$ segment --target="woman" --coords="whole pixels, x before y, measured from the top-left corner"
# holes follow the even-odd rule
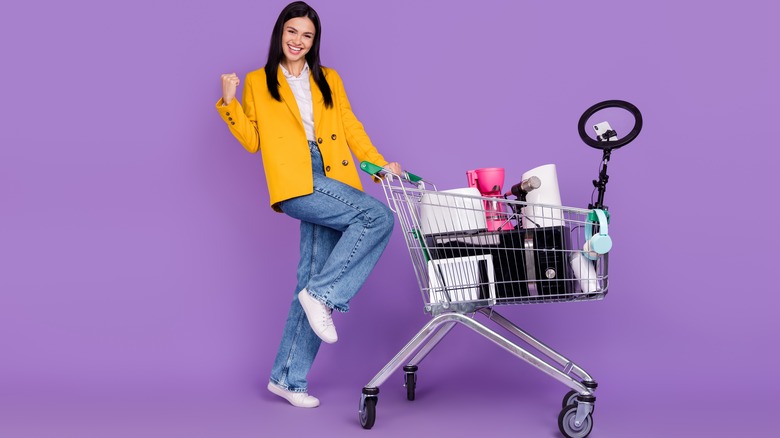
[[[352,153],[361,161],[367,160],[400,174],[402,169],[398,163],[388,163],[376,149],[351,109],[341,79],[335,70],[320,66],[319,51],[321,29],[318,14],[305,2],[290,3],[280,14],[273,29],[267,62],[264,68],[248,73],[244,84],[242,104],[235,99],[239,78],[234,74],[222,74],[222,98],[217,103],[217,109],[232,133],[250,153],[261,151],[272,208],[300,221],[300,259],[297,272],[298,282],[267,389],[298,407],[317,407],[320,400],[308,394],[306,377],[322,341],[333,343],[338,339],[331,315],[333,309],[346,313],[350,301],[364,282],[387,244],[394,222],[392,212],[382,203],[362,191]]]

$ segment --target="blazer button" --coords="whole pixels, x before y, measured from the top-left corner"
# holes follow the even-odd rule
[[[225,115],[230,116],[230,113],[228,112],[225,113],[227,114]]]
[[[233,121],[229,122],[232,124],[230,125],[235,125],[235,122],[231,122]]]
[[[317,143],[321,144],[323,141],[323,139],[322,138],[318,138],[317,141]]]
[[[326,172],[330,172],[331,169],[330,166],[326,166],[325,170]]]
[[[332,134],[331,137],[332,140],[336,140],[337,137],[336,134]]]
[[[343,166],[347,166],[349,164],[348,160],[343,160],[342,163]]]
[[[232,117],[227,118],[230,120],[228,121],[232,121],[233,120]]]

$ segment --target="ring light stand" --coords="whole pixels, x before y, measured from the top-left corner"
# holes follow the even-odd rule
[[[579,119],[578,127],[578,131],[581,138],[587,145],[603,151],[602,164],[598,180],[593,180],[594,187],[598,188],[598,198],[595,204],[589,204],[589,209],[599,209],[606,210],[603,203],[606,187],[609,177],[607,174],[607,167],[612,151],[621,147],[629,143],[634,140],[641,130],[643,122],[641,114],[637,107],[628,102],[620,100],[608,100],[596,104],[587,109]],[[594,139],[587,134],[585,130],[585,125],[592,115],[601,110],[613,107],[621,108],[628,111],[634,116],[635,122],[633,129],[625,137],[615,140],[610,140],[610,138],[618,136],[614,130],[608,130],[597,139]]]

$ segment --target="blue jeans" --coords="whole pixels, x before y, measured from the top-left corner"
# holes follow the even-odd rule
[[[312,330],[297,298],[297,293],[305,288],[315,298],[333,309],[344,312],[348,311],[349,303],[363,284],[387,245],[394,223],[393,213],[385,204],[357,189],[325,176],[321,154],[316,143],[309,141],[314,181],[314,193],[282,201],[279,206],[285,214],[300,221],[300,260],[297,272],[297,283],[279,349],[270,376],[272,382],[290,391],[307,392],[307,382],[306,378],[322,341]]]

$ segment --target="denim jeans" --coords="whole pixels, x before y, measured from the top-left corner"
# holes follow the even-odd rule
[[[348,311],[350,302],[365,281],[387,245],[394,223],[393,213],[387,206],[372,196],[336,180],[326,177],[323,170],[322,156],[316,143],[309,141],[314,181],[314,193],[282,201],[279,206],[285,214],[300,221],[300,259],[297,271],[297,283],[279,349],[270,376],[272,382],[290,391],[307,392],[307,376],[321,343],[320,339],[312,330],[297,298],[297,293],[305,288],[315,298],[331,308],[343,312]]]

